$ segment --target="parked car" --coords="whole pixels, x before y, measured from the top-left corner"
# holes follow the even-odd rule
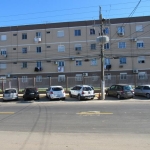
[[[134,91],[131,85],[125,84],[115,84],[117,85],[113,85],[107,89],[106,90],[106,95],[109,96],[115,96],[119,99],[124,98],[133,98],[134,96]]]
[[[39,93],[37,88],[33,87],[27,87],[29,88],[25,88],[23,92],[25,92],[23,94],[23,98],[24,100],[31,99],[35,99],[39,100],[40,98]]]
[[[50,99],[50,100],[55,99],[61,99],[65,100],[66,96],[64,88],[61,86],[50,86],[46,91],[46,97]]]
[[[70,89],[69,93],[70,97],[76,97],[79,99],[77,100],[86,99],[94,99],[95,96],[93,88],[90,87],[92,86],[86,85],[78,85],[74,86],[74,87]]]
[[[18,93],[17,89],[13,88],[8,88],[4,90],[3,97],[3,101],[12,100],[18,100]]]
[[[144,96],[148,98],[149,100],[150,98],[150,85],[140,85],[142,86],[137,86],[134,90],[134,92],[135,96],[139,95],[140,96]]]

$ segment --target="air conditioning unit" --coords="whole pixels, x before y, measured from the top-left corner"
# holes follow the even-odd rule
[[[124,36],[124,32],[118,32],[119,37],[120,36]]]
[[[83,73],[83,76],[88,76],[88,73]]]
[[[70,60],[74,61],[76,59],[73,57],[71,57]]]
[[[137,40],[137,38],[132,38],[131,40],[132,42],[136,42]]]
[[[39,37],[35,37],[34,40],[36,43],[40,43],[41,42],[41,38]]]
[[[6,53],[5,55],[2,56],[7,57]]]
[[[138,73],[138,69],[133,69],[133,73]]]

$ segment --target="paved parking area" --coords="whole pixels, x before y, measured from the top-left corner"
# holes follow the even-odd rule
[[[145,98],[147,97],[137,96],[133,97],[135,98],[127,99],[119,99],[119,100],[115,97],[105,96],[105,100],[103,100],[99,99],[98,94],[97,92],[96,95],[94,99],[92,100],[80,100],[83,102],[95,102],[93,101],[100,102],[126,102],[124,101],[131,102],[136,102],[141,101],[145,102],[144,101],[148,102],[149,101],[150,103],[150,99]],[[18,102],[16,103],[21,102],[25,102],[23,98],[22,99],[22,94],[19,94],[19,97],[18,101],[14,100],[10,100],[10,101],[3,102],[2,95],[0,95],[0,103],[14,102],[14,103]],[[80,101],[76,98],[70,98],[68,94],[66,96],[66,100],[58,100],[60,99],[55,100],[51,100],[51,101],[55,102],[54,101],[72,102],[76,102]],[[45,94],[40,94],[40,100],[36,100],[36,98],[34,101],[37,102],[35,101],[40,102],[50,102],[50,101],[48,98],[47,99]],[[28,101],[32,101],[34,100],[26,100]]]

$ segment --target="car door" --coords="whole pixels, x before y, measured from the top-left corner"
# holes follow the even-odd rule
[[[70,90],[71,95],[75,96],[75,92],[77,87],[76,86],[74,87]]]
[[[82,93],[80,91],[82,87],[81,86],[77,86],[75,92],[75,96],[79,96],[77,95]]]
[[[108,94],[113,96],[115,92],[116,87],[117,86],[113,85],[108,89]]]
[[[142,96],[143,94],[143,86],[140,86],[138,91],[138,95]]]
[[[150,87],[148,86],[143,86],[143,88],[141,94],[142,96],[146,96],[147,93],[150,93]]]

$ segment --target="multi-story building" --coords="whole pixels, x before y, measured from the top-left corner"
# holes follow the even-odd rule
[[[96,38],[101,34],[99,25],[100,23],[99,19],[95,21],[91,20],[91,21],[68,22],[60,23],[52,23],[44,24],[28,25],[4,27],[0,27],[0,49],[1,53],[0,58],[0,73],[1,77],[8,77],[17,78],[15,77],[24,78],[28,78],[32,77],[41,78],[50,76],[53,77],[59,77],[62,79],[68,76],[76,77],[85,76],[91,76],[95,77],[100,75],[101,70],[100,59],[100,50],[101,46],[96,42]],[[123,78],[125,78],[127,74],[131,74],[138,73],[139,77],[144,78],[146,74],[150,73],[150,61],[149,57],[150,37],[150,16],[141,17],[122,18],[106,20],[106,24],[104,24],[103,33],[109,36],[110,42],[104,45],[105,60],[105,73],[106,79],[111,78],[111,75],[119,75]]]

